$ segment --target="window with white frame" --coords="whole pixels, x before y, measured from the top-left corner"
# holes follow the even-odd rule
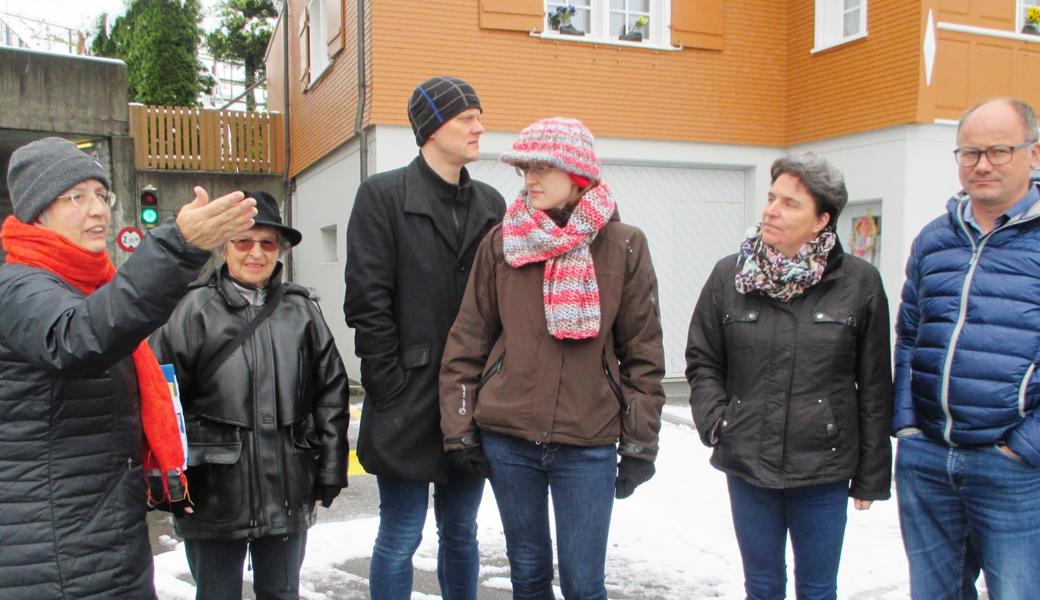
[[[1033,33],[1036,29],[1040,28],[1040,23],[1033,21],[1031,22],[1028,17],[1030,8],[1036,8],[1040,11],[1040,0],[1017,0],[1016,17],[1016,31]]]
[[[815,45],[814,50],[820,50],[867,36],[867,0],[815,0]]]
[[[327,19],[324,13],[324,0],[311,0],[308,4],[308,20],[309,38],[308,43],[309,53],[310,82],[316,82],[320,76],[330,63],[326,46],[327,32]]]
[[[551,37],[579,36],[595,40],[648,43],[663,45],[669,43],[669,24],[672,0],[573,0],[569,2],[550,0],[545,2],[546,24],[545,35]]]

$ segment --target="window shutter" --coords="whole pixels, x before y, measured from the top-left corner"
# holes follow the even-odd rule
[[[723,0],[685,0],[677,1],[673,0],[672,4],[671,27],[671,41],[673,45],[686,47],[719,50],[723,50],[724,17]]]
[[[479,23],[481,28],[528,32],[533,31],[541,31],[544,27],[544,2],[540,0],[480,0],[479,7]]]
[[[300,78],[305,88],[309,85],[310,77],[309,37],[309,25],[308,12],[305,8],[300,15],[299,26],[299,53],[300,69],[301,73]]]
[[[343,0],[323,0],[324,4],[323,8],[326,21],[327,37],[327,55],[331,58],[344,48],[344,39]]]

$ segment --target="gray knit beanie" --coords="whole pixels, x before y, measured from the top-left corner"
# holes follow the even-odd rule
[[[430,135],[435,132],[445,123],[467,109],[474,108],[482,110],[479,99],[473,87],[461,79],[444,76],[435,76],[419,84],[412,93],[408,105],[408,115],[418,146],[424,145]]]
[[[106,189],[111,189],[110,178],[104,167],[92,157],[78,149],[75,144],[63,138],[47,137],[30,143],[15,150],[10,158],[7,181],[15,217],[20,221],[27,224],[31,223],[61,194],[81,182],[90,179],[95,179],[103,183]]]

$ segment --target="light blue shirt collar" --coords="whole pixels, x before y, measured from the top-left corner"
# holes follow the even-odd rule
[[[999,227],[1005,224],[1010,220],[1025,213],[1036,203],[1040,200],[1040,192],[1036,184],[1031,183],[1028,192],[1020,199],[1001,215],[997,217],[995,226]],[[965,205],[963,212],[964,221],[980,234],[984,233],[973,215],[971,200],[969,200]]]

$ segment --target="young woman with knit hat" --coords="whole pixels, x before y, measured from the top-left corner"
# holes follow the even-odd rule
[[[553,599],[553,555],[548,498],[552,494],[562,592],[567,599],[605,599],[605,554],[613,499],[627,497],[653,474],[664,395],[661,385],[664,361],[655,276],[645,235],[637,228],[620,222],[611,188],[601,182],[600,165],[589,130],[578,120],[556,117],[532,123],[501,159],[524,175],[524,189],[509,208],[501,225],[491,230],[479,247],[460,311],[451,331],[442,361],[440,384],[441,418],[445,450],[476,470],[488,470],[504,526],[514,598]]]
[[[154,229],[117,273],[105,251],[114,201],[107,170],[69,141],[52,137],[33,142],[12,153],[7,180],[14,210],[0,230],[7,263],[0,268],[0,456],[0,524],[4,550],[0,554],[0,597],[7,599],[72,598],[154,599],[151,552],[145,518],[146,500],[178,512],[191,511],[181,470],[184,458],[169,388],[144,338],[165,321],[211,254],[207,251],[252,225],[255,201],[237,192],[209,202],[204,190],[196,188],[196,199],[182,208],[176,218]],[[151,469],[168,474],[153,488],[159,497],[148,495],[144,473]]]

